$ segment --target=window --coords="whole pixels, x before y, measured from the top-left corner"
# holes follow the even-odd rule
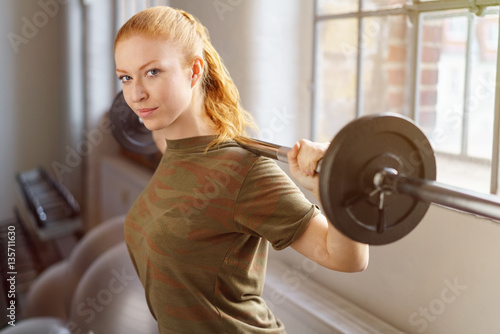
[[[373,113],[392,112],[403,114],[415,120],[430,140],[435,150],[438,170],[438,181],[482,192],[497,193],[498,173],[498,134],[500,126],[499,112],[495,106],[495,100],[499,94],[497,72],[499,19],[498,3],[494,1],[482,1],[480,6],[466,0],[429,1],[371,0],[350,1],[342,0],[316,0],[315,33],[313,133],[315,140],[328,141],[345,125],[357,117]]]

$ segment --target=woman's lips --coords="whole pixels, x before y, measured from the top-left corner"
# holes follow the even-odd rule
[[[139,115],[142,119],[146,118],[152,114],[157,109],[157,107],[155,108],[146,108],[138,109]]]

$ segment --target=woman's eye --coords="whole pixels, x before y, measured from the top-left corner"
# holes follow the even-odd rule
[[[119,79],[122,83],[125,83],[131,80],[131,77],[126,75],[122,75],[124,76],[120,76]]]
[[[147,72],[147,76],[156,76],[159,72],[159,70],[157,69],[152,69],[154,70],[150,70]]]

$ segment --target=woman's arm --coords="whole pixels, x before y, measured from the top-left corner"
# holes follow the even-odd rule
[[[362,271],[367,267],[369,259],[369,246],[352,240],[339,232],[327,219],[322,213],[312,218],[303,234],[291,245],[294,249],[310,259],[323,266],[330,269],[345,272],[355,272]],[[302,140],[296,143],[288,155],[288,159],[292,176],[306,189],[312,191],[315,197],[319,200],[319,177],[315,170],[319,161],[324,155],[328,147],[329,143],[314,143],[307,140]]]

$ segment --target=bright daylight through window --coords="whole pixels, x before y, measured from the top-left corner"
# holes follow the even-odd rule
[[[386,112],[400,113],[414,119],[432,143],[436,156],[438,172],[438,181],[486,193],[497,192],[498,158],[498,141],[495,135],[499,127],[499,119],[495,115],[495,100],[498,93],[497,74],[499,16],[498,4],[482,1],[480,5],[466,0],[422,1],[411,3],[400,0],[316,0],[316,33],[314,71],[315,83],[313,129],[315,140],[328,141],[347,123],[362,115]]]

